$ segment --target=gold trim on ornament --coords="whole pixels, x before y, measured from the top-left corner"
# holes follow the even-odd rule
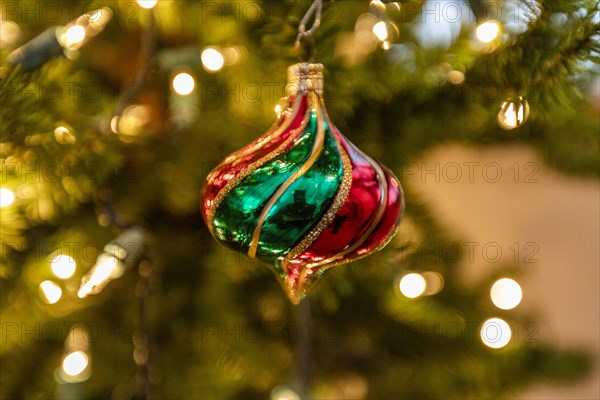
[[[348,247],[342,250],[336,254],[318,262],[308,264],[309,269],[330,263],[359,248],[369,237],[381,220],[386,208],[388,199],[388,186],[386,177],[384,172],[376,161],[363,152],[358,147],[349,144],[366,159],[376,172],[381,194],[380,199],[380,204],[375,217],[367,229],[360,238]]]
[[[295,258],[304,252],[321,234],[331,223],[347,199],[352,182],[352,167],[351,162],[347,153],[344,149],[336,135],[332,133],[332,135],[340,152],[343,168],[343,177],[337,192],[329,208],[315,227],[283,258],[281,265],[287,273],[287,265]],[[332,132],[334,127],[327,115],[326,111],[323,112],[326,117],[329,125],[330,132]]]
[[[253,234],[250,246],[247,253],[250,258],[255,258],[262,228],[267,217],[270,211],[275,204],[294,182],[301,177],[313,166],[320,154],[324,144],[325,134],[323,113],[319,106],[317,95],[312,91],[309,95],[309,109],[312,109],[316,103],[317,125],[317,133],[311,154],[301,167],[294,172],[277,190],[269,200],[262,210]]]
[[[289,144],[295,140],[297,134],[304,131],[310,118],[310,108],[307,107],[307,109],[303,119],[299,127],[293,130],[290,135],[279,147],[262,158],[252,163],[245,169],[241,171],[222,188],[215,197],[209,211],[207,219],[209,230],[214,237],[213,219],[220,204],[233,188],[243,179],[249,175],[262,165],[286,151]],[[299,108],[296,108],[292,118],[295,119]],[[300,97],[297,101],[301,102],[304,98]]]
[[[294,102],[291,115],[290,117],[285,119],[279,127],[274,131],[260,138],[258,143],[254,144],[252,147],[240,150],[240,152],[232,154],[225,159],[222,163],[229,163],[233,162],[233,166],[237,165],[242,158],[251,153],[263,147],[267,143],[284,133],[294,121],[298,113],[302,103],[302,96]],[[268,130],[271,131],[278,124],[276,123]]]

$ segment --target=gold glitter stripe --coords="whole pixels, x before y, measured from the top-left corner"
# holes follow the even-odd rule
[[[372,159],[355,146],[352,147],[363,156],[375,170],[377,175],[381,195],[380,200],[380,204],[374,219],[371,222],[368,228],[359,239],[350,246],[334,255],[318,262],[309,264],[310,269],[311,268],[329,263],[345,255],[350,253],[360,247],[368,238],[378,225],[386,209],[388,197],[388,189],[387,180],[383,171],[379,165]]]
[[[289,262],[304,252],[321,234],[331,223],[346,200],[352,183],[352,166],[349,157],[339,141],[336,135],[332,134],[341,155],[343,168],[343,176],[340,185],[331,205],[317,225],[285,256],[281,263],[285,271]],[[327,116],[330,132],[333,132],[333,125]]]
[[[304,131],[310,118],[310,110],[307,106],[306,112],[300,126],[292,131],[289,136],[279,147],[262,158],[252,163],[245,169],[241,171],[233,178],[219,191],[210,208],[207,220],[209,229],[214,237],[213,226],[213,219],[220,204],[233,188],[243,179],[249,175],[262,165],[284,152],[290,143],[296,139],[296,135]],[[296,109],[292,118],[295,119],[300,108]],[[304,97],[300,97],[297,102],[302,102]]]
[[[307,172],[313,165],[319,156],[323,147],[325,135],[324,126],[323,115],[318,103],[318,99],[315,100],[316,95],[312,91],[309,95],[310,102],[317,105],[316,109],[317,119],[317,133],[311,154],[302,166],[297,170],[283,183],[269,200],[266,205],[262,210],[256,227],[253,234],[251,243],[248,252],[248,257],[255,258],[262,227],[270,211],[274,205],[293,183]]]
[[[245,157],[247,155],[263,147],[267,143],[271,141],[275,138],[279,136],[288,129],[291,124],[295,119],[301,106],[302,101],[296,101],[293,105],[292,112],[290,117],[285,119],[281,125],[273,132],[259,139],[260,141],[249,148],[243,149],[239,154],[235,153],[226,158],[222,163],[230,163],[234,161],[233,166],[237,165],[238,161]],[[268,130],[274,129],[273,127]]]

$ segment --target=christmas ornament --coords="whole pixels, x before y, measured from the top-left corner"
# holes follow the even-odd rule
[[[271,265],[292,302],[297,303],[302,299],[315,281],[328,268],[366,256],[384,247],[395,233],[404,209],[404,201],[401,186],[392,172],[369,157],[344,137],[328,117],[323,100],[323,65],[314,63],[299,63],[288,68],[287,98],[281,107],[280,118],[267,133],[252,143],[228,157],[209,174],[202,191],[202,209],[203,217],[214,237],[225,245]]]

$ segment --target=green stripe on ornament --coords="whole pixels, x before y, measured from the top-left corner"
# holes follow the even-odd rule
[[[336,142],[326,123],[325,126],[325,141],[321,152],[314,165],[302,176],[295,181],[274,205],[267,216],[261,231],[257,252],[257,257],[263,261],[273,263],[287,254],[322,217],[329,208],[343,177],[343,166],[341,156]]]
[[[257,225],[257,221],[263,208],[268,200],[275,192],[310,156],[315,139],[317,128],[316,112],[311,110],[306,129],[294,142],[289,149],[258,168],[238,183],[225,197],[217,209],[213,220],[214,236],[228,246],[242,252],[247,252],[251,242],[253,233]]]

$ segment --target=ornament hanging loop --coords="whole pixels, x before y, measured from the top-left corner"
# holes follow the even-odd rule
[[[312,61],[316,53],[316,43],[314,39],[314,33],[320,25],[322,9],[322,0],[315,0],[311,5],[302,19],[298,28],[298,33],[295,44],[295,47],[301,61]],[[307,31],[306,26],[309,21],[314,15],[314,20],[312,25]]]

